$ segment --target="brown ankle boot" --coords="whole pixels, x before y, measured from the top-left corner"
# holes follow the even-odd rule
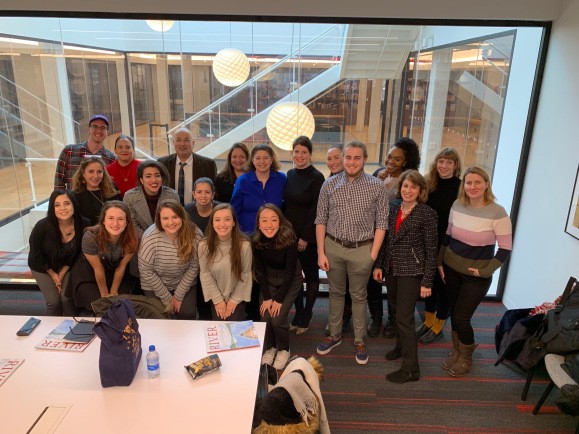
[[[477,345],[475,343],[468,345],[466,345],[459,341],[459,355],[458,359],[452,366],[449,370],[449,374],[454,377],[460,377],[466,375],[470,370],[472,363],[472,355]]]
[[[457,332],[453,331],[452,330],[451,337],[452,335],[453,350],[448,356],[445,361],[442,362],[441,367],[446,370],[449,370],[459,358],[459,341]]]

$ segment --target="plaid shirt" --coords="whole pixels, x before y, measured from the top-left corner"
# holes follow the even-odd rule
[[[375,230],[380,229],[388,230],[388,201],[387,192],[382,181],[365,173],[364,173],[349,183],[345,172],[341,172],[325,181],[321,190],[318,202],[315,224],[326,225],[326,233],[344,241],[357,242],[373,239]]]
[[[93,156],[91,155],[99,156],[103,159],[106,166],[116,160],[115,154],[107,149],[103,146],[99,151],[93,154],[88,150],[87,142],[79,144],[73,144],[65,146],[61,152],[57,163],[54,184],[54,189],[72,189],[72,179],[80,164],[85,155]]]

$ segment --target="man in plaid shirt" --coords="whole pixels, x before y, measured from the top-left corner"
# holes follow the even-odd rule
[[[366,287],[372,267],[384,239],[388,223],[388,199],[386,189],[382,181],[364,172],[364,165],[368,157],[366,146],[362,142],[352,141],[344,146],[344,171],[326,180],[322,187],[319,197],[315,222],[319,267],[327,272],[329,283],[329,325],[330,335],[317,346],[317,354],[326,354],[341,343],[342,319],[347,280],[352,300],[352,316],[354,332],[354,352],[356,363],[367,364],[368,354],[364,342],[367,288]]]
[[[82,160],[86,156],[99,156],[108,164],[116,160],[115,154],[104,147],[104,141],[108,135],[109,121],[107,117],[101,114],[91,116],[89,123],[89,137],[88,141],[84,143],[67,145],[61,152],[57,164],[54,183],[54,190],[72,189],[72,179]]]

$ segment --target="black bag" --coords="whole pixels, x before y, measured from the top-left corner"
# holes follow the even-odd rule
[[[94,327],[94,331],[101,340],[99,367],[102,387],[121,386],[129,386],[132,382],[138,368],[142,353],[141,339],[133,306],[129,300],[123,299],[113,303],[98,323]]]
[[[579,305],[579,290],[574,290],[577,281],[574,277],[570,277],[562,296],[559,304],[556,308],[549,311],[540,327],[533,335],[525,341],[523,347],[515,361],[518,366],[525,371],[527,371],[541,361],[547,353],[563,354],[563,355],[579,351],[579,329],[577,326],[578,317],[574,322],[573,318],[577,313],[577,308]],[[565,328],[559,320],[560,317],[563,321]],[[568,309],[567,313],[562,315],[560,314]]]
[[[541,340],[545,345],[545,349],[547,353],[566,355],[579,351],[579,289],[576,284],[577,280],[571,276],[564,292],[559,305],[547,313],[547,321],[545,333],[541,336]]]
[[[513,361],[519,365],[525,365],[528,363],[524,361],[525,354],[521,355],[525,345],[541,326],[545,314],[540,313],[532,316],[527,316],[531,309],[519,309],[515,310],[508,310],[503,318],[507,324],[502,322],[497,328],[495,336],[495,341],[499,346],[497,351],[499,356],[495,364],[496,367],[505,360]],[[502,326],[504,331],[503,336],[498,341],[498,335]],[[515,322],[511,327],[511,321]]]

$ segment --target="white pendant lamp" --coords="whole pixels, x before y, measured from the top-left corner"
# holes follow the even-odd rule
[[[171,20],[146,20],[147,25],[153,30],[159,32],[165,32],[169,30],[173,27],[175,21]]]
[[[226,48],[217,53],[213,61],[213,72],[217,80],[224,85],[230,87],[234,87],[238,86],[246,81],[249,75],[250,69],[249,61],[246,55],[240,50],[230,48]]]
[[[315,131],[315,120],[310,110],[303,104],[296,102],[278,103],[271,111],[268,116],[266,122],[266,127],[267,133],[271,141],[278,147],[285,150],[291,150],[292,143],[299,136],[306,136],[311,139]]]

